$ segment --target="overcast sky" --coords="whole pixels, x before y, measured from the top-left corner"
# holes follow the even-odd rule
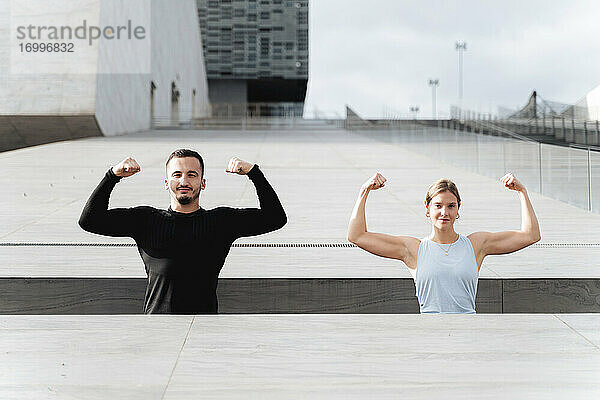
[[[464,54],[464,105],[485,112],[496,112],[498,105],[513,108],[524,105],[533,88],[543,99],[573,104],[600,83],[600,1],[556,0],[493,0],[422,1],[394,0],[310,0],[310,67],[306,109],[311,114],[314,108],[326,113],[344,115],[344,105],[348,104],[364,117],[382,116],[384,110],[395,110],[397,114],[408,115],[411,104],[420,106],[420,117],[432,114],[432,95],[428,78],[439,78],[440,84],[437,91],[438,116],[448,115],[450,104],[458,104],[458,54],[454,47],[457,40],[466,40],[467,50]]]

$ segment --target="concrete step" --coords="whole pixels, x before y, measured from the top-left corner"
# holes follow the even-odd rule
[[[290,130],[335,130],[343,128],[345,122],[341,120],[317,120],[297,118],[250,118],[244,119],[240,118],[214,119],[201,119],[195,120],[189,123],[185,123],[174,126],[168,123],[157,123],[156,128],[161,130],[168,129],[188,129],[211,130],[279,130],[283,129]]]
[[[0,333],[4,347],[0,355],[0,398],[5,399],[246,399],[318,399],[337,400],[427,398],[454,400],[476,397],[487,399],[600,399],[600,336],[600,314],[526,315],[269,315],[165,316],[0,316]]]

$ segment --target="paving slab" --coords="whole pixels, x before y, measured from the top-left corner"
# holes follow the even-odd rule
[[[292,399],[430,398],[461,399],[474,396],[485,399],[520,398],[571,399],[591,399],[600,397],[600,347],[588,330],[599,327],[600,315],[592,314],[476,315],[322,315],[115,316],[0,316],[0,336],[3,347],[0,353],[0,398],[21,399],[127,398],[164,399],[231,398]]]
[[[146,316],[114,316],[102,318],[87,316],[63,316],[56,318],[45,316],[21,316],[17,317],[3,316],[0,322],[0,343],[2,347],[0,354],[0,398],[11,399],[104,399],[111,397],[133,399],[161,399],[192,321],[192,317],[178,316],[148,320]]]
[[[368,316],[357,318],[346,316],[297,317],[285,316],[243,318],[245,328],[239,332],[235,327],[240,321],[237,317],[220,319],[216,327],[197,316],[186,344],[164,398],[183,399],[204,396],[219,399],[234,398],[239,392],[248,397],[273,398],[362,398],[375,396],[379,398],[419,398],[423,397],[464,398],[476,393],[478,398],[593,398],[599,394],[600,354],[598,349],[554,317],[525,315],[521,316],[504,316],[498,319],[461,316],[457,318]],[[233,354],[239,355],[233,362],[225,361]],[[201,388],[197,383],[201,378],[203,383]]]

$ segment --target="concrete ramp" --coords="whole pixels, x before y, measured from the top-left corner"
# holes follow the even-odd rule
[[[60,116],[56,115],[38,116],[25,116],[13,115],[11,116],[0,116],[0,151],[4,151],[43,144],[94,136],[102,136],[94,115],[86,115]]]

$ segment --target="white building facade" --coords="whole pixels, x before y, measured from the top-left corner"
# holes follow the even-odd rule
[[[50,7],[61,11],[65,1],[41,0],[16,0],[12,2],[0,2],[0,150],[5,150],[72,138],[102,135],[111,136],[149,129],[152,123],[174,125],[196,118],[208,117],[210,113],[208,90],[196,4],[195,0],[150,0],[135,2],[96,0],[70,0],[64,14],[77,15],[76,20],[87,28],[90,38],[94,33],[90,27],[98,27],[104,34],[90,47],[76,43],[83,52],[73,54],[75,58],[59,58],[67,55],[19,52],[19,46],[53,42],[47,28],[35,40],[30,38],[40,33],[38,25],[51,26],[52,20],[46,18],[45,10]],[[121,31],[123,40],[116,41],[117,25],[125,27],[132,22],[137,27],[140,40],[136,41],[131,38],[131,29]],[[36,21],[37,24],[17,25],[23,21]],[[63,37],[55,42],[70,43]],[[28,32],[26,28],[36,25]]]

